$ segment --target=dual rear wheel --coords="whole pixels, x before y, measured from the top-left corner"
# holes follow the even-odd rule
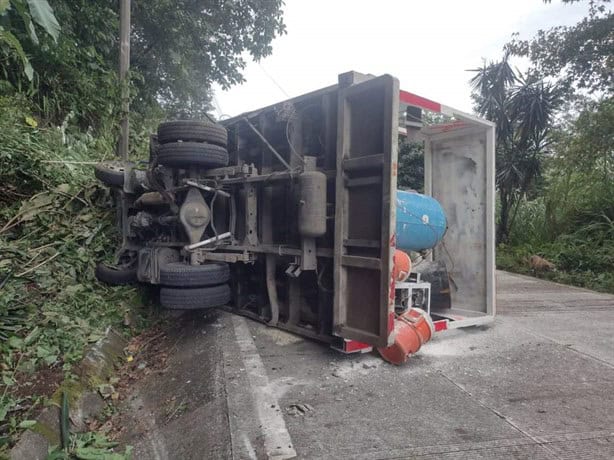
[[[157,129],[157,138],[159,145],[156,158],[158,163],[169,168],[185,169],[189,168],[208,169],[228,166],[229,159],[227,148],[227,131],[222,125],[186,120],[162,122]],[[227,304],[232,299],[229,285],[230,273],[227,263],[210,262],[200,265],[191,265],[180,262],[172,262],[160,268],[160,302],[163,307],[170,309],[204,309],[217,307]]]
[[[225,263],[212,262],[201,265],[191,265],[181,262],[172,262],[164,265],[160,268],[160,303],[164,308],[181,310],[188,309],[205,309],[219,307],[229,303],[231,299],[231,292],[228,283],[230,276],[229,266]],[[96,278],[103,283],[111,285],[124,285],[137,283],[137,272],[136,268],[116,266],[101,263],[96,266]]]
[[[227,130],[219,124],[187,120],[179,120],[161,123],[158,128],[157,137],[159,145],[157,156],[158,163],[171,168],[187,168],[194,167],[204,169],[223,167],[228,165],[229,158],[227,150]]]
[[[163,307],[171,309],[202,309],[218,307],[230,302],[231,294],[228,282],[230,278],[230,271],[227,263],[210,262],[200,265],[191,265],[180,262],[175,262],[164,265],[160,270],[160,282],[162,286],[160,292],[160,302]]]
[[[209,169],[227,166],[229,161],[227,147],[228,137],[226,129],[219,124],[201,121],[179,120],[161,123],[158,127],[154,151],[150,153],[151,161],[171,169]],[[224,305],[230,301],[231,295],[228,283],[230,276],[228,263],[209,262],[202,265],[191,265],[180,262],[171,262],[162,265],[160,269],[160,301],[163,307],[171,309],[205,309]],[[137,271],[134,265],[126,266],[115,266],[99,263],[96,268],[96,277],[102,282],[113,285],[129,284],[137,282]],[[123,189],[126,168],[133,164],[116,160],[98,163],[95,168],[95,175],[102,183],[111,188]]]

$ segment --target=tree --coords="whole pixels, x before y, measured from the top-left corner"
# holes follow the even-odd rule
[[[567,135],[565,144],[567,147],[562,154],[569,161],[575,163],[576,167],[586,170],[596,170],[602,173],[604,186],[614,181],[613,174],[614,170],[614,97],[610,97],[588,103],[586,108],[576,119]]]
[[[282,0],[237,0],[222,2],[210,0],[132,0],[132,110],[144,115],[161,107],[170,117],[180,112],[198,116],[207,110],[211,85],[216,82],[226,88],[243,80],[241,72],[246,63],[245,53],[258,60],[272,51],[271,40],[286,30],[282,18]],[[31,82],[24,78],[23,66],[14,59],[5,59],[0,78],[4,93],[10,90],[26,94],[38,107],[41,117],[59,125],[71,117],[84,129],[90,126],[97,130],[102,124],[115,125],[119,106],[119,83],[117,78],[119,21],[117,0],[50,0],[61,29],[58,35],[39,35],[37,44],[31,38],[31,29],[21,18],[16,8],[11,8],[2,18],[10,20],[11,30],[33,69]],[[43,5],[47,0],[10,0],[15,4]],[[0,47],[5,56],[11,50],[0,34]],[[7,1],[0,0],[0,8]]]
[[[589,0],[588,15],[574,26],[559,26],[546,30],[540,30],[532,40],[521,40],[516,33],[513,40],[506,45],[506,50],[516,55],[528,57],[532,63],[531,73],[544,77],[553,77],[559,80],[559,84],[573,94],[575,88],[585,90],[591,93],[614,92],[614,14],[607,6],[611,0]],[[564,3],[573,3],[580,0],[563,0]],[[550,0],[543,0],[549,4]]]
[[[60,27],[49,3],[45,0],[2,0],[0,4],[0,42],[3,46],[0,50],[5,62],[15,58],[22,63],[23,72],[30,81],[33,77],[33,69],[24,51],[22,43],[14,34],[15,30],[25,31],[32,43],[38,46],[39,42],[35,24],[40,27],[56,41],[58,36]]]
[[[243,53],[248,52],[256,61],[272,52],[271,42],[275,36],[286,32],[282,17],[282,0],[236,0],[229,2],[206,0],[149,0],[135,2],[133,17],[133,67],[142,78],[137,84],[139,99],[146,104],[154,99],[170,111],[197,114],[208,109],[210,85],[215,82],[226,88],[243,81],[241,70],[247,65]]]
[[[612,199],[614,192],[614,98],[610,97],[597,101],[587,102],[586,107],[573,122],[556,132],[553,138],[553,148],[556,154],[550,161],[548,175],[548,188],[545,195],[548,211],[547,220],[551,222],[553,232],[577,230],[577,225],[589,225],[593,219],[586,219],[587,215],[606,216],[614,223],[614,203]]]
[[[501,210],[497,228],[497,243],[506,242],[522,196],[526,194],[540,174],[541,159],[548,145],[548,135],[552,126],[554,116],[561,102],[559,89],[555,85],[548,83],[534,75],[517,75],[508,63],[509,53],[499,62],[484,63],[481,68],[473,70],[476,74],[471,80],[476,109],[479,114],[496,123],[497,142],[496,151],[496,182],[500,198]]]

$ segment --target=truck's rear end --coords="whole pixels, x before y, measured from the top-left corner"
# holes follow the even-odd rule
[[[493,239],[494,127],[490,124],[400,90],[398,80],[387,75],[376,78],[351,72],[339,76],[339,84],[222,122],[229,131],[230,164],[250,167],[250,174],[219,180],[232,185],[237,213],[234,243],[219,249],[229,253],[254,253],[254,264],[234,264],[232,311],[329,343],[347,352],[390,345],[395,341],[395,280],[393,276],[393,259],[397,238],[397,153],[400,135],[411,135],[425,144],[425,193],[438,199],[447,217],[447,233],[433,249],[411,254],[421,260],[415,270],[424,272],[421,280],[429,280],[429,272],[435,273],[430,294],[434,299],[430,313],[437,329],[488,322],[494,314],[494,243]],[[310,170],[322,173],[325,195],[304,193],[301,175]],[[302,207],[315,208],[310,216],[325,216],[325,226],[312,222],[319,232],[304,231]],[[446,112],[445,124],[424,125],[425,115],[416,124],[416,113]],[[437,268],[421,270],[420,264]]]

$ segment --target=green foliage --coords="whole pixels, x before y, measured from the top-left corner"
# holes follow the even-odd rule
[[[517,35],[506,47],[506,52],[530,58],[531,63],[530,74],[555,80],[566,93],[567,111],[559,115],[557,128],[549,132],[545,138],[550,155],[543,160],[544,172],[540,189],[535,188],[520,196],[515,209],[516,220],[511,218],[508,244],[499,246],[497,258],[499,267],[522,272],[529,272],[528,257],[535,254],[543,256],[555,263],[557,270],[542,275],[551,279],[614,293],[614,136],[614,100],[612,96],[614,68],[614,16],[608,6],[610,0],[590,0],[586,17],[573,26],[540,30],[532,40],[520,40]],[[573,3],[578,0],[562,0],[566,3]]]
[[[500,62],[485,63],[481,68],[474,69],[475,75],[471,81],[476,108],[479,114],[496,123],[496,182],[500,200],[500,211],[497,226],[497,242],[506,242],[509,237],[510,228],[513,224],[520,201],[535,185],[541,173],[541,161],[548,145],[548,137],[552,128],[555,115],[562,102],[558,88],[537,78],[534,74],[516,75],[508,61],[509,56],[507,53]]]
[[[511,229],[508,244],[511,245],[518,245],[527,244],[538,245],[544,242],[551,241],[552,237],[551,229],[546,223],[546,206],[544,197],[538,197],[531,200],[524,199],[520,202],[514,223]]]
[[[607,7],[611,0],[589,0],[588,5],[588,15],[574,26],[559,26],[546,30],[540,30],[532,40],[522,40],[517,36],[505,47],[515,55],[528,57],[533,64],[531,71],[543,77],[555,77],[571,92],[576,88],[598,93],[605,91],[612,92],[614,88],[614,13]],[[567,3],[573,3],[579,0],[563,0]]]
[[[103,138],[95,142],[90,136],[67,138],[67,146],[63,145],[63,137],[67,136],[66,130],[58,129],[42,129],[27,123],[26,118],[33,116],[25,97],[2,97],[0,101],[0,125],[3,130],[0,145],[0,203],[7,205],[21,199],[26,198],[49,187],[68,182],[74,175],[75,166],[50,167],[46,161],[73,160],[85,160],[89,158],[83,149],[85,143],[91,142],[94,148],[98,147],[97,143],[104,142]]]
[[[132,20],[131,69],[132,108],[144,116],[162,106],[169,116],[188,115],[202,115],[209,107],[209,96],[212,83],[217,82],[225,88],[242,81],[241,69],[245,66],[245,52],[256,60],[271,53],[271,40],[286,30],[282,20],[282,0],[242,0],[230,2],[152,0],[147,2],[133,2]],[[4,56],[2,89],[6,93],[13,91],[24,93],[35,103],[42,118],[56,124],[62,124],[70,113],[83,130],[91,126],[96,133],[104,123],[117,124],[120,86],[116,75],[119,55],[119,15],[117,2],[109,0],[53,0],[53,11],[46,0],[12,0],[12,7],[5,11],[0,30],[0,57]],[[34,23],[42,26],[47,33],[43,36],[37,36]]]
[[[35,45],[40,45],[34,22],[38,24],[56,41],[59,31],[59,25],[47,0],[4,0],[0,5],[0,45],[4,45],[0,50],[0,55],[9,61],[15,58],[21,62],[23,72],[30,82],[33,78],[33,69],[20,41],[14,34],[25,29],[26,33]],[[21,24],[15,26],[15,15],[21,19]]]
[[[132,64],[144,79],[137,86],[142,97],[156,98],[173,113],[186,114],[202,114],[208,107],[210,85],[215,82],[226,88],[243,80],[241,72],[246,63],[243,53],[247,52],[256,60],[271,53],[271,40],[286,30],[282,20],[282,0],[240,0],[222,3],[190,0],[168,1],[137,2],[133,13],[134,29],[133,55]]]
[[[408,142],[402,139],[399,143],[398,158],[398,167],[397,184],[399,188],[408,188],[422,193],[424,189],[424,150],[423,143],[419,142]]]
[[[100,2],[83,1],[56,1],[53,8],[62,27],[57,40],[50,36],[40,37],[40,44],[36,45],[22,33],[18,35],[35,71],[34,82],[24,87],[19,71],[9,66],[5,71],[5,78],[15,91],[25,94],[35,105],[36,112],[44,123],[77,125],[86,131],[90,126],[95,134],[118,124],[119,116],[119,84],[117,74],[117,42],[118,18],[113,6]]]
[[[135,103],[151,105],[152,99],[159,101],[174,115],[200,115],[208,109],[210,86],[215,82],[226,88],[243,81],[241,70],[247,65],[243,53],[249,53],[255,60],[272,53],[271,40],[286,30],[282,18],[282,0],[237,0],[230,2],[214,2],[206,0],[158,0],[136,3],[133,13],[134,29],[132,51],[132,63],[136,72],[142,76],[142,80],[137,83],[139,99]]]
[[[4,48],[2,52],[4,59],[16,58],[20,61],[23,68],[23,73],[27,76],[28,80],[32,80],[33,76],[33,69],[25,53],[21,44],[14,34],[0,26],[0,42],[9,49]]]
[[[98,432],[91,432],[71,434],[69,430],[70,426],[69,407],[67,394],[63,391],[62,398],[62,402],[60,410],[60,446],[54,446],[48,451],[47,460],[71,460],[75,459],[84,460],[130,460],[132,448],[131,446],[126,447],[123,453],[114,452],[114,448],[118,446],[117,442],[110,441],[105,434]]]
[[[614,166],[614,95],[595,101],[588,101],[569,129],[560,133],[557,146],[558,156],[565,165],[586,172],[596,169],[603,173],[603,182],[609,182]]]
[[[545,223],[554,235],[574,232],[592,222],[601,220],[603,215],[607,218],[614,218],[614,205],[612,201],[614,194],[614,104],[614,97],[597,102],[589,103],[574,122],[556,134],[553,148],[557,153],[547,164],[546,182],[547,188],[544,193],[545,208]]]
[[[27,2],[32,20],[38,24],[55,40],[57,40],[59,34],[60,28],[52,9],[47,1],[48,0],[27,0]],[[29,24],[28,27],[33,34],[35,34],[33,27]],[[17,6],[22,0],[12,0]],[[33,35],[33,39],[36,43],[35,35]]]
[[[53,447],[48,454],[47,460],[71,460],[75,459],[84,460],[130,460],[132,448],[128,446],[123,453],[118,453],[113,450],[119,444],[109,440],[105,434],[90,432],[71,435],[69,447],[63,449],[57,446]]]
[[[614,293],[614,178],[614,108],[613,100],[610,98],[589,103],[574,122],[556,134],[552,148],[557,154],[546,163],[545,188],[540,196],[535,199],[520,201],[516,219],[510,233],[509,246],[500,246],[498,259],[499,267],[524,272],[529,270],[527,259],[534,254],[542,255],[556,264],[557,271],[545,275],[551,279]]]
[[[571,245],[569,240],[563,240],[541,245],[528,244],[520,245],[499,245],[497,249],[497,268],[514,272],[531,275],[536,275],[549,280],[614,294],[614,272],[611,267],[614,262],[611,255],[614,250],[614,244],[604,248],[597,248],[597,252],[590,244],[583,244],[580,240]],[[555,264],[557,270],[540,273],[531,272],[528,261],[529,257],[536,254],[544,257]],[[599,268],[606,264],[611,264],[605,271]]]
[[[43,365],[70,375],[73,364],[80,360],[85,346],[101,338],[107,326],[114,325],[120,329],[125,313],[140,302],[140,297],[133,287],[106,287],[94,279],[95,262],[112,256],[117,238],[109,192],[96,184],[91,165],[82,163],[110,156],[109,142],[112,136],[96,138],[66,129],[32,127],[25,121],[30,114],[23,100],[0,97],[0,130],[3,140],[0,144],[0,275],[0,342],[2,389],[0,400],[0,435],[6,434],[5,430],[16,430],[20,419],[14,411],[16,407],[30,407],[39,400],[37,395],[18,398],[12,396],[17,384],[26,383],[29,376]],[[19,412],[20,417],[27,416],[27,412]]]

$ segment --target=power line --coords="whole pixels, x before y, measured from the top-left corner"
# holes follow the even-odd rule
[[[221,117],[223,113],[223,112],[220,105],[216,95],[215,92],[214,92],[212,96],[212,102],[215,109],[218,113],[219,117]]]
[[[270,79],[285,96],[289,98],[291,97],[284,89],[275,79],[272,75],[270,75],[262,65],[259,61],[258,64],[263,73]]]

